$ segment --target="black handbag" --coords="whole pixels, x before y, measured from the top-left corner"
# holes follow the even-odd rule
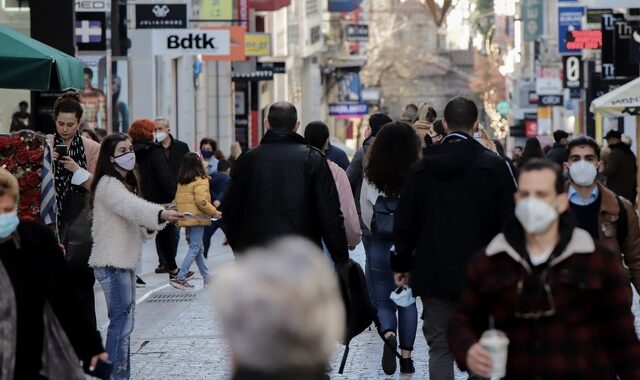
[[[375,204],[373,207],[373,215],[371,223],[371,232],[374,237],[380,240],[393,241],[393,231],[395,214],[398,206],[399,198],[397,197],[387,197],[380,195],[377,199]]]

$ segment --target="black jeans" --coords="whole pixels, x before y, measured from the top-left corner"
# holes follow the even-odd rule
[[[204,232],[203,240],[204,248],[204,257],[206,258],[208,257],[208,253],[210,246],[212,237],[215,233],[221,226],[222,225],[222,221],[220,220],[216,220],[211,223],[211,225],[205,227]]]
[[[179,229],[173,224],[168,224],[164,229],[158,232],[155,241],[158,255],[161,259],[161,264],[164,264],[169,271],[173,271],[178,268],[176,262],[177,249],[179,238]]]

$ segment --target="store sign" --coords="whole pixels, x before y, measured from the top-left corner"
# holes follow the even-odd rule
[[[106,12],[77,12],[76,15],[75,27],[76,45],[79,51],[102,51],[106,50]]]
[[[200,18],[208,20],[233,20],[233,6],[232,0],[201,0],[200,7]],[[245,1],[245,13],[246,11],[246,3]]]
[[[615,70],[615,58],[616,54],[615,50],[616,42],[616,22],[625,18],[622,14],[603,14],[601,20],[602,41],[601,54],[602,71],[604,79],[612,78],[616,75]]]
[[[271,55],[271,33],[247,33],[245,36],[245,55],[250,57],[267,56]]]
[[[289,6],[292,0],[250,0],[250,7],[257,11],[275,11],[282,8]]]
[[[538,104],[539,99],[538,94],[534,91],[529,91],[528,96],[528,104]]]
[[[286,62],[257,62],[256,68],[258,71],[265,70],[270,70],[275,74],[282,74],[286,73]]]
[[[610,8],[602,8],[598,9],[588,8],[586,12],[587,14],[587,23],[590,24],[600,24],[602,15],[605,14],[609,14],[613,12],[614,11]]]
[[[135,4],[135,25],[137,29],[183,29],[187,27],[187,4]]]
[[[559,53],[562,54],[572,53],[572,50],[567,48],[567,44],[572,39],[572,32],[581,29],[582,18],[584,14],[584,7],[558,7],[558,29]]]
[[[339,12],[341,13],[346,12],[351,12],[357,8],[361,4],[362,0],[328,0],[328,12]]]
[[[580,56],[564,56],[563,59],[563,87],[572,89],[575,88],[581,88],[583,81],[583,76],[582,61]]]
[[[602,46],[602,30],[577,30],[569,31],[565,43],[565,49],[568,51],[580,50],[585,49],[600,49]]]
[[[543,7],[544,5],[542,0],[521,0],[521,14],[523,19],[524,39],[526,41],[535,41],[540,38],[543,28]]]
[[[232,73],[232,80],[238,82],[246,82],[269,81],[273,81],[273,71],[269,70],[257,70],[252,72],[246,73]]]
[[[111,0],[75,0],[75,12],[111,12]]]
[[[209,28],[205,28],[202,30],[213,31],[228,31],[230,36],[230,46],[229,53],[213,54],[203,55],[203,61],[242,61],[246,60],[245,49],[245,41],[246,35],[244,27],[240,26],[229,26],[231,27]]]
[[[330,103],[329,106],[329,115],[334,117],[341,118],[359,117],[364,116],[368,114],[368,105],[365,103]]]
[[[369,26],[366,24],[348,24],[346,27],[346,41],[353,42],[367,42],[369,37]]]
[[[376,87],[370,87],[366,88],[361,89],[361,99],[362,101],[373,102],[379,102],[380,100],[380,88]]]
[[[536,93],[539,95],[552,95],[562,93],[563,86],[562,85],[562,74],[561,70],[555,67],[538,67],[536,71]]]
[[[539,97],[539,105],[542,106],[558,106],[563,104],[563,95],[559,94],[554,94],[556,95],[543,95]]]
[[[231,34],[230,30],[213,30],[186,29],[182,30],[158,30],[154,31],[153,42],[153,52],[157,55],[196,55],[200,54],[204,55],[229,56],[231,52]]]
[[[537,120],[525,120],[525,136],[528,137],[534,137],[538,135],[538,125]]]
[[[508,115],[511,109],[510,103],[508,101],[504,100],[501,101],[496,104],[496,110],[503,116],[504,116]]]

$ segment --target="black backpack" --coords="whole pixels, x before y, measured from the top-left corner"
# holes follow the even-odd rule
[[[348,263],[341,267],[338,273],[339,284],[345,307],[346,323],[345,349],[338,373],[343,374],[344,369],[349,352],[349,345],[350,341],[368,328],[374,323],[379,334],[384,341],[384,337],[379,328],[379,322],[376,312],[372,306],[368,292],[365,275],[360,265],[356,262],[350,259]],[[400,359],[400,354],[396,352],[396,356]]]
[[[387,197],[380,195],[377,199],[375,204],[373,207],[373,214],[371,224],[371,231],[373,236],[379,240],[392,241],[393,239],[393,230],[395,215],[398,206],[399,198],[397,197]]]

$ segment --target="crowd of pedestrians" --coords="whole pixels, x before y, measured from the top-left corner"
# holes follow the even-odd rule
[[[454,363],[472,378],[490,378],[506,362],[505,379],[640,379],[640,346],[631,312],[632,288],[640,286],[640,228],[636,211],[636,158],[617,131],[609,132],[606,153],[592,138],[556,131],[554,145],[545,153],[538,139],[529,138],[523,150],[507,158],[502,145],[479,124],[479,111],[474,101],[461,97],[450,100],[440,114],[428,101],[406,106],[398,122],[382,112],[370,115],[364,141],[352,159],[330,141],[329,127],[321,121],[310,122],[301,134],[296,107],[285,101],[270,105],[264,123],[266,132],[258,145],[243,154],[235,142],[226,158],[212,138],[203,138],[196,153],[173,136],[166,118],[133,120],[126,134],[116,133],[103,137],[81,126],[83,110],[78,93],[63,93],[54,106],[56,133],[48,139],[53,153],[58,218],[54,236],[48,228],[17,220],[19,184],[11,174],[0,168],[0,287],[14,291],[0,293],[0,360],[0,378],[81,378],[80,359],[89,373],[110,361],[114,380],[130,378],[130,337],[134,327],[135,287],[145,285],[139,273],[143,242],[155,238],[159,273],[167,273],[170,286],[182,290],[193,289],[191,267],[194,261],[207,288],[213,280],[206,261],[213,234],[221,228],[238,261],[223,271],[214,289],[216,308],[235,361],[235,379],[323,379],[334,342],[341,339],[355,312],[341,301],[349,292],[331,273],[351,266],[349,252],[362,241],[366,253],[365,288],[382,341],[381,369],[387,374],[416,372],[412,356],[418,325],[417,296],[423,303],[423,333],[429,347],[430,379],[454,379]],[[96,326],[93,287],[96,279],[105,295],[109,321],[104,348]],[[189,247],[181,266],[176,261],[181,228]],[[484,338],[489,330],[494,334],[493,346]]]

